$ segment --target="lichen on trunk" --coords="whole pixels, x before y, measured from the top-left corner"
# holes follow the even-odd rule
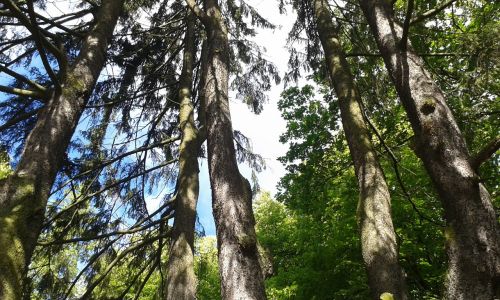
[[[39,223],[39,219],[43,218],[43,207],[40,206],[36,207],[37,200],[33,199],[35,195],[35,188],[33,180],[15,175],[11,175],[0,181],[0,194],[7,196],[1,199],[3,201],[0,210],[0,248],[3,252],[0,256],[0,293],[0,299],[21,299],[23,288],[23,279],[26,266],[26,257],[31,253],[34,246],[32,240],[35,232],[31,231],[31,222]]]

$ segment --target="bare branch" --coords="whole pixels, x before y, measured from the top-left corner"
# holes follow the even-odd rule
[[[29,31],[31,31],[33,35],[35,43],[38,49],[39,54],[45,69],[47,73],[59,91],[62,88],[58,78],[52,68],[49,62],[46,54],[44,48],[44,44],[48,48],[50,52],[54,53],[58,53],[56,57],[60,63],[59,57],[62,57],[62,55],[59,51],[59,49],[46,39],[42,35],[37,26],[36,20],[36,16],[34,11],[33,2],[34,1],[30,0],[26,3],[28,3],[28,9],[31,22],[33,29]]]
[[[408,0],[406,16],[404,22],[403,27],[403,31],[400,43],[400,47],[402,52],[406,52],[408,44],[408,34],[410,26],[410,22],[412,17],[414,4],[414,0]]]
[[[156,225],[166,221],[173,217],[173,213],[172,212],[158,220],[150,223],[142,227],[133,227],[127,230],[119,230],[95,236],[74,238],[65,240],[41,241],[36,244],[42,246],[58,245],[79,242],[88,241],[105,238],[114,236],[119,235],[121,236],[136,233],[150,228]]]
[[[28,90],[17,88],[9,87],[0,85],[0,92],[16,95],[24,97],[30,97],[38,99],[46,99],[46,94],[42,93],[39,91]]]
[[[20,122],[28,119],[33,116],[37,114],[40,109],[35,109],[35,110],[21,114],[19,114],[15,116],[9,120],[4,123],[5,124],[0,125],[0,132]]]
[[[413,25],[425,20],[434,16],[451,5],[458,0],[448,0],[448,1],[432,9],[427,11],[416,17],[411,19],[410,25]]]
[[[154,265],[157,264],[157,259],[153,256],[137,273],[134,277],[130,283],[126,288],[117,298],[118,299],[125,299],[125,297],[128,293],[137,280],[144,272],[150,265]]]
[[[368,117],[365,110],[363,108],[363,115],[368,124],[379,140],[381,144],[388,154],[389,154],[398,183],[405,197],[411,205],[413,209],[418,215],[422,219],[441,227],[445,227],[440,223],[423,214],[418,208],[412,199],[411,196],[405,186],[400,173],[399,168],[399,163],[395,155],[385,142],[378,130]]]
[[[72,35],[78,36],[79,37],[83,37],[83,34],[82,34],[71,29],[65,26],[60,23],[50,19],[46,17],[35,12],[35,16],[40,19],[44,21],[45,23],[50,24],[49,26],[44,29],[45,30],[49,29],[50,28],[56,27]]]
[[[62,299],[66,300],[70,294],[73,288],[84,273],[94,262],[98,260],[101,255],[119,239],[120,238],[117,238],[109,242],[99,251],[93,255],[92,256],[89,261],[85,266],[86,267],[82,268],[78,274],[72,282],[65,294],[64,298]]]
[[[42,93],[46,93],[47,89],[43,86],[34,81],[31,80],[22,75],[7,68],[0,64],[0,72],[3,72],[16,79],[25,83],[29,85],[37,90]]]
[[[209,18],[203,10],[197,5],[195,0],[185,0],[186,2],[186,3],[191,10],[204,25],[208,25],[209,21]]]
[[[483,163],[490,159],[492,155],[500,149],[500,136],[498,136],[491,141],[482,149],[475,155],[473,156],[471,164],[473,168],[477,171],[481,165]]]
[[[145,277],[142,282],[139,288],[136,293],[134,300],[140,299],[139,298],[140,294],[141,294],[143,289],[148,281],[150,277],[154,271],[159,265],[160,263],[160,259],[157,258]]]

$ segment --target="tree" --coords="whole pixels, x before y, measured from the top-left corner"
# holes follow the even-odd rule
[[[300,11],[300,19],[304,20],[304,27],[312,27],[307,30],[310,39],[314,39],[318,35],[324,52],[326,67],[331,83],[337,95],[342,119],[343,127],[355,168],[360,192],[358,208],[358,213],[363,257],[367,271],[373,299],[379,299],[383,293],[391,293],[398,299],[407,299],[403,273],[398,262],[398,248],[391,215],[390,193],[381,167],[371,141],[369,128],[364,119],[362,103],[358,88],[355,84],[338,34],[339,26],[334,24],[327,0],[315,0],[307,2],[295,3]]]
[[[194,271],[194,240],[196,213],[196,206],[199,192],[198,165],[198,155],[201,145],[204,140],[203,136],[197,129],[194,118],[194,105],[191,99],[191,92],[196,52],[195,35],[195,16],[188,11],[187,22],[187,28],[184,40],[184,48],[182,72],[179,81],[179,97],[180,101],[179,124],[182,136],[181,143],[179,147],[179,169],[175,200],[175,216],[172,232],[167,271],[166,299],[196,299],[196,279]]]
[[[108,56],[111,66],[121,68],[121,73],[102,77],[86,107],[83,126],[88,129],[78,131],[73,137],[68,157],[52,191],[47,213],[47,220],[43,225],[43,233],[35,254],[37,262],[64,260],[64,248],[76,246],[82,268],[70,280],[63,297],[69,298],[76,293],[99,298],[102,290],[125,263],[131,267],[129,276],[116,286],[116,296],[134,293],[139,297],[143,293],[143,288],[135,288],[141,281],[145,284],[159,273],[158,297],[164,298],[167,271],[159,254],[167,249],[164,241],[172,235],[173,230],[166,222],[173,216],[175,192],[165,194],[158,210],[151,212],[146,210],[146,195],[152,191],[173,189],[177,175],[177,157],[180,152],[177,142],[182,132],[178,122],[181,98],[179,96],[180,78],[175,74],[184,44],[180,39],[187,19],[178,12],[186,10],[181,1],[173,2],[163,1],[153,8],[152,3],[139,3],[148,15],[149,27],[136,22],[140,14],[135,13],[136,6],[128,7],[124,24],[114,37]],[[40,294],[59,294],[61,285],[45,285],[37,272],[38,264],[29,269],[33,279],[26,294],[33,290]],[[237,155],[238,162],[247,161],[258,167],[262,159],[247,149],[248,143],[244,135],[238,134],[235,138],[238,144]],[[259,51],[246,56],[248,64],[256,62],[261,64],[250,69],[253,73],[269,66],[261,57]],[[255,74],[244,70],[235,61],[235,78],[249,75],[251,79]],[[198,66],[192,76],[194,91],[201,80]],[[46,277],[58,282],[57,276],[50,273],[55,267],[44,269]],[[246,88],[268,83],[264,80],[246,84]],[[192,104],[197,106],[204,101],[199,96]],[[248,103],[259,110],[261,102]],[[183,219],[182,212],[176,212],[180,223]],[[230,55],[240,55],[234,46]],[[198,111],[198,120],[202,120],[203,110]],[[193,61],[196,66],[205,64]],[[116,117],[121,115],[121,119],[117,122]],[[179,185],[179,192],[184,187]]]
[[[213,209],[217,231],[217,241],[219,257],[219,268],[221,276],[221,291],[223,299],[266,299],[262,274],[258,259],[256,237],[254,227],[255,222],[252,210],[250,183],[238,172],[229,107],[228,93],[229,67],[229,49],[228,32],[218,2],[214,0],[206,0],[204,12],[192,1],[187,1],[187,3],[203,24],[207,33],[208,46],[207,65],[203,71],[205,79],[203,90],[205,103],[207,140],[210,179],[212,190]]]
[[[96,18],[96,23],[83,42],[79,55],[71,65],[65,65],[66,56],[61,59],[59,78],[53,77],[55,89],[40,113],[36,124],[27,139],[18,165],[14,173],[0,183],[0,220],[1,224],[0,235],[0,245],[6,251],[0,258],[0,298],[5,299],[21,299],[22,282],[44,219],[45,208],[52,185],[65,157],[65,152],[83,110],[105,62],[107,44],[120,14],[123,1],[104,1]],[[16,4],[10,1],[3,1],[4,7],[9,9],[35,36],[39,33],[33,13],[30,20],[21,12]],[[48,41],[42,47],[55,46]],[[33,12],[33,4],[28,4],[29,9]],[[46,66],[49,73],[50,67]]]
[[[381,1],[363,0],[359,2],[374,36],[381,54],[415,133],[414,142],[415,151],[422,160],[431,177],[441,199],[447,224],[446,234],[447,250],[449,260],[445,298],[452,299],[493,298],[497,293],[497,282],[500,272],[500,229],[489,194],[477,173],[463,136],[446,102],[446,98],[429,73],[422,58],[414,51],[408,37],[413,2],[409,1],[404,27],[394,21],[393,10],[387,2]]]

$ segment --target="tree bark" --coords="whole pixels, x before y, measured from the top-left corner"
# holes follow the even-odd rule
[[[167,269],[166,299],[174,300],[181,299],[187,300],[196,299],[197,280],[194,271],[194,235],[196,215],[196,208],[199,192],[199,171],[197,159],[201,144],[201,140],[194,119],[194,108],[191,98],[194,61],[196,53],[195,38],[195,16],[190,12],[187,18],[187,29],[184,40],[183,66],[180,79],[179,95],[180,103],[179,121],[182,137],[179,150],[179,171],[177,179],[177,192],[175,202],[175,217],[172,231]]]
[[[333,22],[327,0],[313,0],[313,6],[317,29],[324,52],[330,78],[337,95],[344,129],[353,161],[360,191],[360,196],[358,206],[358,214],[361,237],[361,244],[363,260],[368,274],[369,284],[373,298],[378,300],[383,293],[390,293],[397,299],[407,299],[405,282],[402,270],[398,262],[398,248],[391,213],[391,202],[389,190],[382,170],[370,139],[369,130],[363,116],[360,95],[355,84],[338,35],[338,30]]]
[[[490,196],[475,170],[464,139],[448,106],[444,95],[425,67],[425,63],[413,50],[410,43],[406,46],[401,44],[403,29],[394,19],[389,2],[381,0],[359,0],[361,6],[385,62],[386,66],[407,114],[415,134],[415,152],[420,157],[436,188],[444,208],[444,215],[447,225],[445,232],[448,261],[448,270],[446,278],[445,299],[492,299],[499,296],[500,280],[500,247],[499,242],[500,230]]]
[[[19,162],[14,174],[0,182],[0,248],[3,252],[0,256],[0,299],[21,299],[23,280],[43,222],[48,196],[55,178],[65,159],[65,153],[78,122],[105,62],[107,45],[115,26],[124,2],[108,0],[103,2],[92,30],[83,42],[80,53],[70,68],[60,71],[67,74],[61,80],[63,88],[61,92],[55,92],[39,114],[37,123],[29,135]]]
[[[195,13],[200,17],[206,29],[208,45],[207,66],[205,70],[204,98],[206,103],[207,146],[209,166],[209,173],[212,190],[212,202],[217,234],[218,257],[221,286],[222,299],[232,300],[241,299],[249,300],[254,299],[266,299],[261,268],[259,264],[255,228],[255,221],[252,209],[250,184],[239,172],[236,159],[228,96],[229,64],[229,49],[228,32],[217,0],[205,0],[205,14],[193,5],[194,1],[186,0]]]

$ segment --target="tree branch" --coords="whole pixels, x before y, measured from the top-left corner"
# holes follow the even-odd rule
[[[0,132],[18,123],[19,122],[23,121],[37,114],[40,109],[40,108],[32,111],[21,114],[19,114],[10,119],[0,126]]]
[[[400,47],[402,52],[406,52],[408,44],[408,34],[410,26],[410,22],[412,17],[414,4],[414,0],[408,0],[407,10],[406,15],[403,26],[403,31],[400,43]]]
[[[153,256],[137,273],[134,277],[130,283],[126,288],[116,299],[126,299],[125,297],[128,293],[137,280],[144,272],[149,266],[153,264],[153,265],[156,264],[156,257]]]
[[[9,87],[0,85],[0,92],[16,95],[24,97],[30,97],[38,99],[46,99],[46,94],[43,93],[39,91],[28,90],[17,88]]]
[[[18,56],[14,59],[12,61],[4,63],[4,67],[10,67],[10,66],[18,63],[25,58],[33,54],[36,50],[36,48],[33,48],[26,50],[24,53]]]
[[[1,64],[0,65],[0,71],[3,72],[12,77],[29,85],[35,89],[42,93],[46,93],[47,89],[43,86],[34,81],[31,80],[22,75],[7,68]]]
[[[410,24],[411,25],[418,23],[434,16],[457,1],[458,0],[450,0],[432,9],[427,11],[416,17],[411,19]]]
[[[173,217],[173,213],[170,213],[158,220],[152,222],[142,227],[138,227],[134,228],[135,226],[127,230],[119,230],[99,235],[88,237],[81,237],[64,240],[42,241],[38,242],[37,245],[42,246],[58,245],[79,242],[88,241],[105,238],[110,237],[117,235],[126,235],[131,234],[148,229],[160,223],[168,220]],[[172,209],[169,210],[172,211]]]
[[[99,251],[93,255],[91,257],[89,261],[85,266],[78,274],[72,282],[68,289],[67,290],[63,299],[65,300],[68,299],[69,295],[70,295],[71,291],[76,284],[80,278],[89,267],[111,246],[120,238],[117,238],[109,242]]]
[[[419,56],[424,57],[439,57],[458,56],[472,56],[472,54],[462,53],[458,53],[445,52],[441,53],[418,53]],[[347,52],[346,57],[380,57],[383,56],[379,53],[364,53],[354,52],[352,53],[348,53]]]
[[[53,82],[57,89],[57,90],[61,90],[62,88],[58,78],[49,62],[46,54],[44,48],[44,44],[51,53],[55,55],[61,65],[61,61],[62,53],[60,53],[59,49],[49,41],[43,37],[41,33],[38,29],[35,12],[34,11],[33,0],[28,0],[28,10],[31,22],[33,29],[29,31],[31,31],[33,35],[35,43],[38,49],[39,54],[45,69],[47,73]]]
[[[163,237],[168,237],[170,233],[166,233],[165,235],[154,236],[144,240],[126,249],[119,254],[106,268],[100,277],[93,282],[92,282],[85,292],[79,299],[88,299],[92,292],[95,288],[109,273],[114,266],[120,261],[129,253],[153,242]]]
[[[388,154],[391,160],[396,177],[403,194],[408,201],[411,205],[413,209],[418,215],[422,219],[439,226],[442,227],[444,226],[438,222],[437,222],[423,214],[418,208],[412,199],[411,196],[406,188],[403,181],[398,167],[399,163],[395,155],[385,142],[378,130],[368,117],[365,110],[362,108],[364,118],[367,122],[372,130],[375,134],[379,140],[381,144]]]
[[[56,27],[72,35],[79,37],[83,37],[83,34],[75,31],[63,25],[62,24],[48,18],[35,12],[35,16],[40,19],[44,21],[46,23],[50,25],[44,29],[45,31],[50,28],[55,27]]]
[[[185,0],[186,3],[191,10],[204,25],[207,26],[209,23],[209,18],[203,10],[197,5],[195,0]]]
[[[46,227],[50,224],[56,219],[64,212],[71,208],[76,206],[84,202],[93,197],[130,180],[147,174],[148,173],[166,166],[179,160],[177,159],[173,159],[164,163],[143,171],[139,173],[123,178],[112,183],[95,192],[88,195],[84,195],[78,200],[74,202],[70,205],[57,213],[49,220],[42,227]]]
[[[481,165],[483,163],[490,159],[492,155],[500,149],[500,136],[497,136],[475,155],[473,156],[471,164],[475,171],[477,171]]]
[[[68,298],[72,289],[79,279],[90,266],[111,246],[122,237],[117,237],[111,241],[106,244],[102,249],[93,255],[91,257],[89,261],[84,268],[83,268],[72,282],[65,294],[64,300]],[[145,222],[152,218],[161,211],[165,208],[173,203],[173,198],[165,203],[154,212],[147,217],[140,220],[134,225],[130,228],[133,229],[141,225]]]
[[[139,299],[141,293],[153,272],[158,267],[160,263],[160,259],[157,258],[154,262],[154,263],[143,280],[138,290],[137,291],[135,296],[134,299],[135,300]]]
[[[72,181],[80,177],[87,175],[91,173],[107,166],[117,161],[133,154],[152,149],[157,147],[166,145],[176,141],[180,139],[180,135],[175,137],[169,138],[154,144],[137,148],[128,152],[119,155],[111,159],[103,161],[102,163],[88,170],[78,174],[71,178],[67,181],[61,185],[54,191],[51,194],[51,195],[58,191],[62,188],[67,185]]]

